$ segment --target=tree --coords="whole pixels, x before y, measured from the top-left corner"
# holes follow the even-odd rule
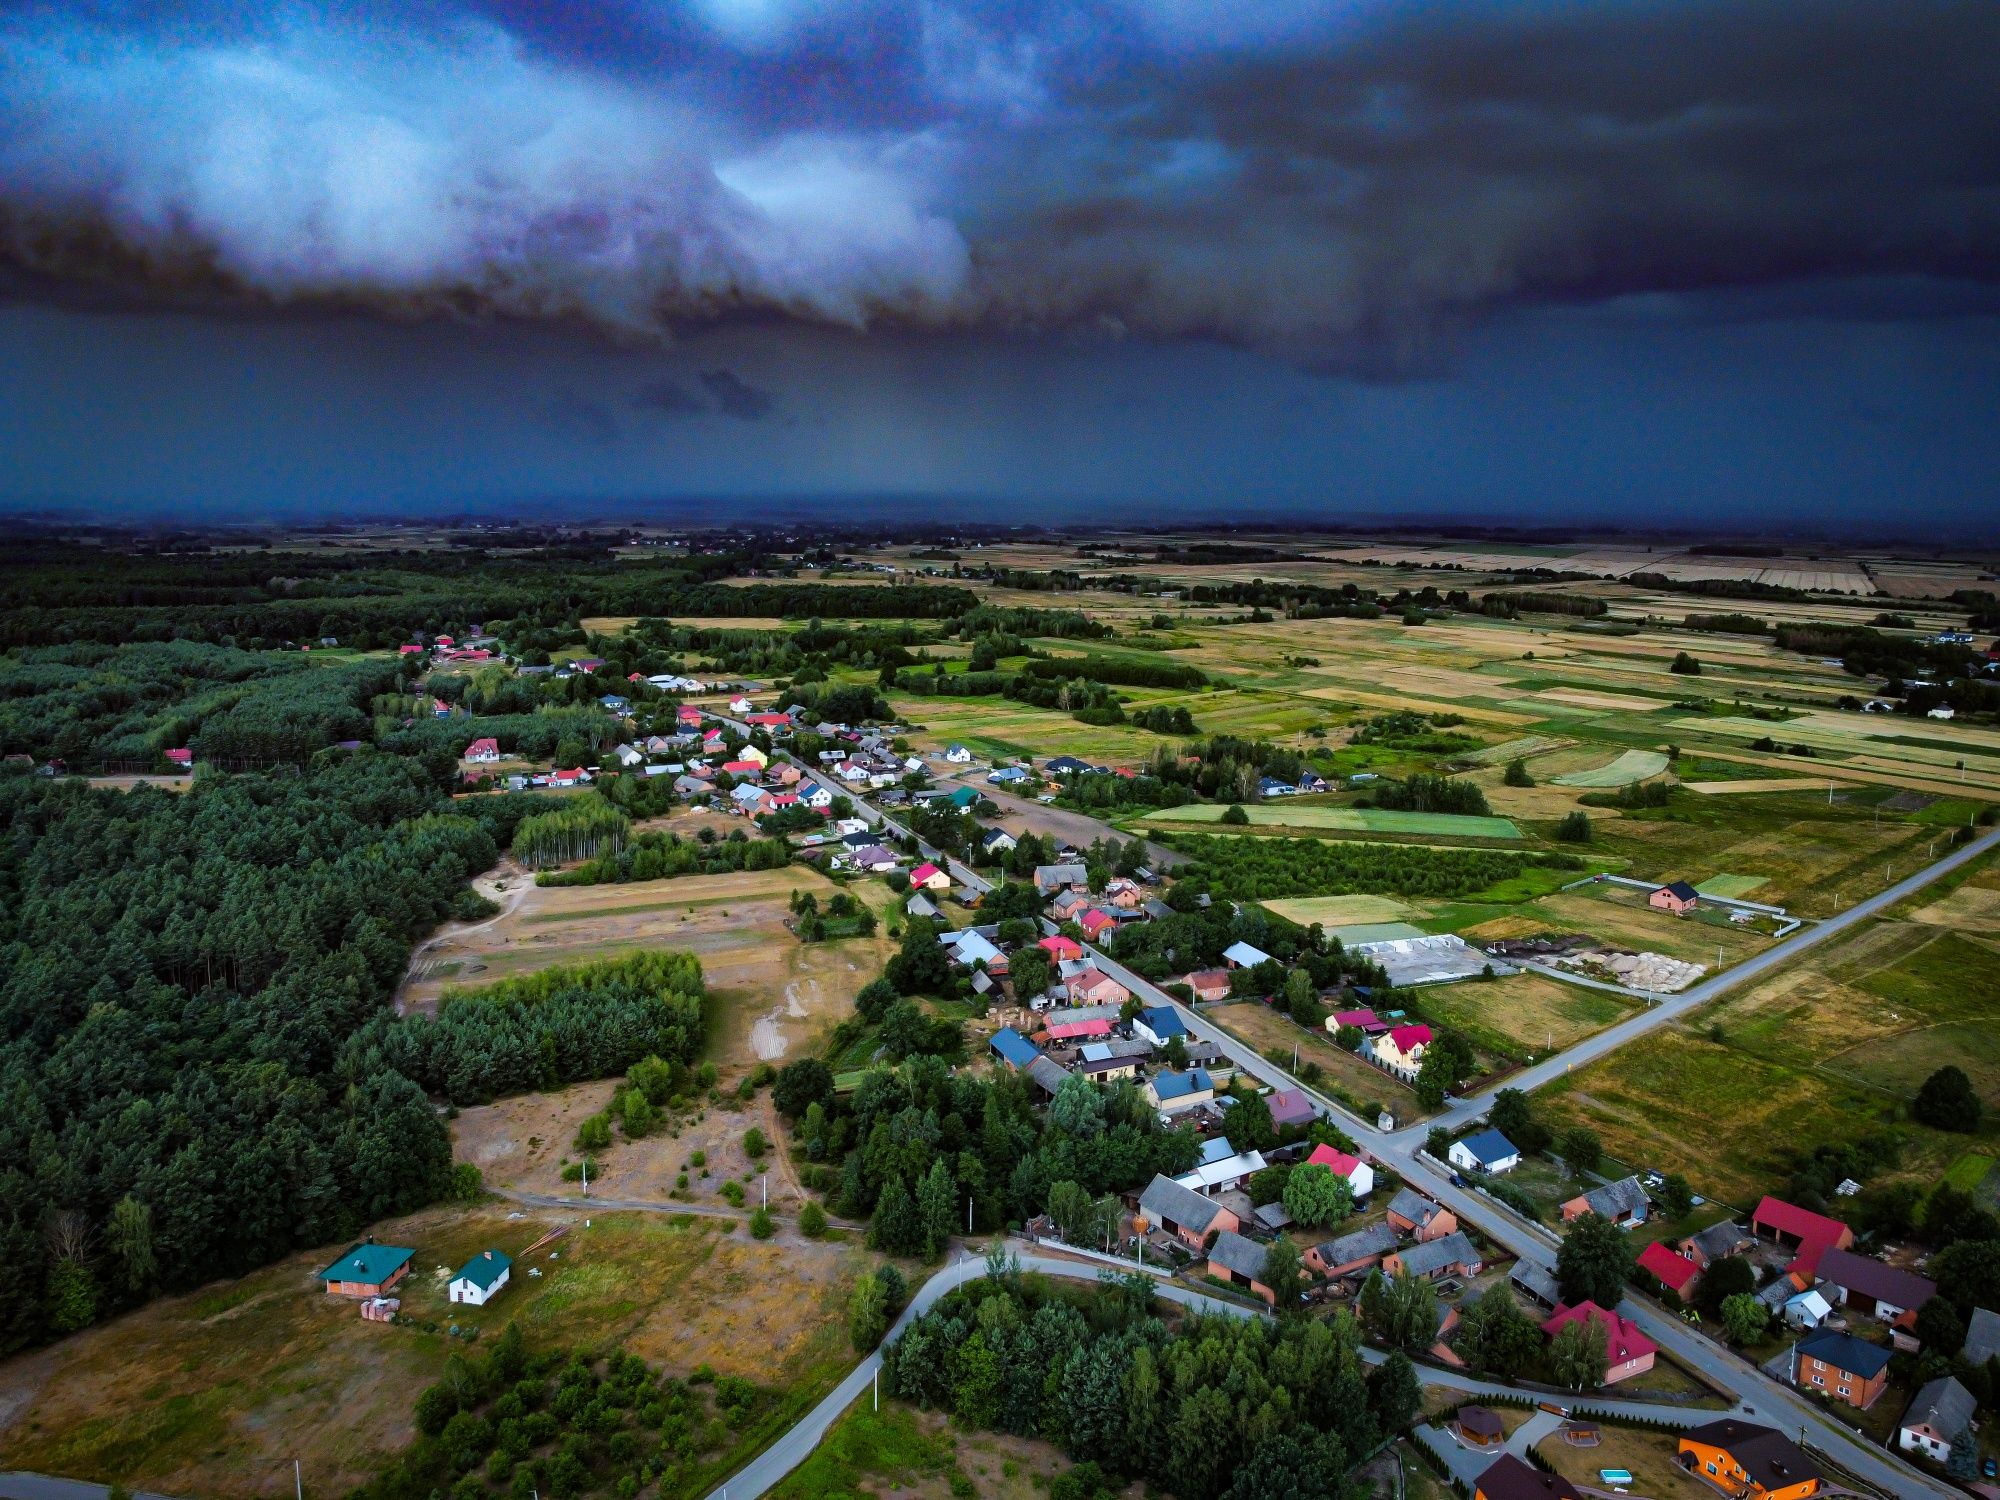
[[[1476,1059],[1469,1043],[1457,1029],[1448,1027],[1439,1031],[1425,1048],[1415,1084],[1415,1090],[1427,1109],[1436,1109],[1442,1104],[1445,1094],[1471,1073]]]
[[[1747,1345],[1760,1339],[1769,1327],[1770,1315],[1766,1306],[1751,1293],[1736,1293],[1722,1300],[1718,1313],[1726,1335],[1731,1342],[1740,1345]]]
[[[1967,1075],[1955,1065],[1946,1065],[1933,1072],[1924,1082],[1913,1101],[1912,1112],[1919,1121],[1939,1130],[1967,1133],[1977,1130],[1982,1114],[1982,1104]]]
[[[1371,1403],[1384,1430],[1397,1433],[1410,1426],[1422,1409],[1423,1397],[1415,1366],[1401,1350],[1396,1350],[1369,1376],[1368,1387]]]
[[[808,1200],[800,1210],[798,1221],[798,1226],[801,1234],[812,1241],[823,1238],[827,1231],[828,1221],[824,1210],[817,1201]]]
[[[1521,1311],[1506,1282],[1495,1282],[1465,1309],[1461,1328],[1454,1347],[1474,1370],[1492,1374],[1503,1380],[1511,1379],[1531,1363],[1543,1344],[1537,1323]]]
[[[1670,665],[1670,672],[1681,675],[1700,675],[1702,669],[1698,660],[1686,651],[1680,651],[1674,658]]]
[[[916,1201],[917,1215],[921,1222],[921,1245],[924,1258],[933,1260],[941,1255],[953,1232],[957,1199],[956,1185],[945,1160],[941,1157],[933,1161],[918,1190]]]
[[[778,1073],[772,1092],[773,1103],[780,1113],[790,1119],[799,1120],[814,1103],[823,1105],[834,1096],[833,1072],[823,1060],[816,1058],[805,1058],[789,1064]]]
[[[1237,1101],[1227,1114],[1228,1136],[1241,1150],[1265,1150],[1277,1143],[1277,1131],[1272,1119],[1268,1102],[1261,1093],[1237,1094]]]
[[[1677,1221],[1685,1218],[1693,1209],[1693,1195],[1691,1187],[1686,1178],[1678,1173],[1669,1173],[1664,1177],[1659,1193],[1663,1207],[1669,1219]]]
[[[1596,1132],[1584,1126],[1573,1126],[1559,1132],[1555,1144],[1557,1152],[1572,1171],[1580,1174],[1596,1172],[1603,1160],[1602,1143]]]
[[[1440,1162],[1446,1161],[1452,1138],[1448,1129],[1442,1126],[1434,1126],[1427,1132],[1424,1150],[1428,1155]]]
[[[1976,1477],[1978,1464],[1978,1451],[1969,1426],[1959,1428],[1952,1441],[1946,1464],[1946,1472],[1953,1479],[1970,1480]]]
[[[1298,1312],[1304,1283],[1300,1253],[1296,1243],[1289,1235],[1279,1234],[1266,1252],[1261,1281],[1274,1292],[1274,1306],[1281,1315]]]
[[[1360,1303],[1361,1318],[1378,1336],[1396,1348],[1415,1350],[1426,1349],[1436,1340],[1439,1318],[1436,1290],[1430,1281],[1407,1275],[1388,1278],[1379,1269],[1371,1273],[1363,1287]]]
[[[1284,994],[1288,1012],[1295,1022],[1309,1028],[1317,1028],[1322,1020],[1317,990],[1310,972],[1303,968],[1291,970],[1285,981]]]
[[[1304,1228],[1314,1229],[1341,1221],[1353,1212],[1354,1203],[1351,1185],[1346,1178],[1335,1176],[1330,1168],[1323,1164],[1307,1163],[1294,1168],[1285,1181],[1283,1192],[1284,1206],[1297,1224]]]
[[[1977,1307],[2000,1308],[2000,1240],[1961,1240],[1942,1250],[1933,1258],[1929,1271],[1941,1294],[1967,1316]]]
[[[1503,777],[1504,784],[1511,787],[1531,787],[1536,784],[1526,768],[1525,761],[1519,758],[1514,758],[1508,762]]]
[[[775,1230],[775,1224],[768,1210],[760,1206],[751,1215],[749,1226],[752,1237],[758,1240],[765,1240],[771,1238]]]
[[[896,1175],[887,1182],[876,1205],[868,1236],[871,1247],[893,1254],[918,1254],[924,1245],[924,1231],[915,1202],[902,1178]]]
[[[1536,1116],[1528,1095],[1520,1089],[1502,1089],[1495,1094],[1489,1119],[1492,1126],[1498,1130],[1524,1154],[1538,1155],[1549,1148],[1553,1132]]]
[[[885,977],[897,993],[905,996],[926,993],[939,993],[949,989],[952,981],[951,965],[943,945],[937,941],[936,930],[928,920],[912,919],[907,928],[899,951],[891,957],[885,968]]]
[[[1220,822],[1226,825],[1237,826],[1247,826],[1250,821],[1244,808],[1239,803],[1231,803],[1221,815]]]
[[[1705,1311],[1718,1316],[1723,1302],[1733,1296],[1756,1292],[1756,1271],[1747,1260],[1736,1256],[1730,1256],[1713,1262],[1701,1275],[1697,1284],[1697,1301]]]
[[[1914,1331],[1925,1352],[1946,1357],[1954,1356],[1963,1348],[1968,1330],[1967,1322],[1945,1297],[1933,1296],[1917,1312]]]
[[[848,1311],[848,1326],[851,1343],[857,1353],[865,1355],[874,1350],[890,1324],[882,1288],[875,1275],[865,1273],[857,1279],[850,1297]]]
[[[114,1205],[106,1230],[106,1243],[122,1268],[125,1290],[131,1295],[143,1295],[152,1285],[157,1272],[157,1259],[153,1249],[152,1217],[149,1207],[128,1194]]]
[[[1592,842],[1592,829],[1588,815],[1580,811],[1571,811],[1558,822],[1554,837],[1561,842],[1582,844]]]
[[[1607,1368],[1607,1330],[1600,1320],[1593,1318],[1579,1318],[1564,1325],[1550,1342],[1548,1357],[1551,1376],[1557,1385],[1573,1390],[1601,1387]]]
[[[1556,1273],[1564,1301],[1573,1305],[1589,1300],[1606,1309],[1614,1308],[1621,1299],[1635,1259],[1625,1234],[1617,1225],[1593,1213],[1585,1213],[1571,1225],[1557,1253]]]

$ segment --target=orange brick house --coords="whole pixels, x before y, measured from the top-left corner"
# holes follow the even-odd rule
[[[1861,1409],[1868,1409],[1882,1395],[1887,1383],[1887,1370],[1892,1352],[1887,1346],[1870,1343],[1845,1332],[1821,1330],[1798,1344],[1795,1351],[1794,1384],[1801,1390],[1814,1392]]]
[[[1794,1441],[1774,1429],[1728,1417],[1685,1430],[1678,1444],[1678,1460],[1684,1469],[1703,1478],[1725,1494],[1742,1496],[1744,1500],[1809,1500],[1820,1493],[1823,1477]]]
[[[407,1273],[415,1251],[409,1248],[390,1246],[370,1241],[355,1245],[321,1272],[321,1278],[329,1295],[361,1297],[379,1296],[395,1286]]]

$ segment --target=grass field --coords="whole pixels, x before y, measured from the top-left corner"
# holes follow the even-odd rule
[[[0,1382],[0,1464],[228,1500],[275,1495],[290,1488],[292,1459],[300,1458],[308,1489],[330,1495],[360,1482],[411,1438],[411,1402],[463,1345],[442,1330],[455,1318],[433,1267],[455,1267],[490,1245],[517,1254],[558,1222],[570,1232],[531,1258],[544,1275],[529,1278],[524,1263],[492,1309],[455,1312],[490,1336],[517,1320],[532,1348],[621,1346],[684,1376],[700,1364],[788,1393],[762,1431],[736,1435],[718,1468],[764,1445],[851,1364],[843,1308],[851,1281],[873,1258],[839,1242],[779,1244],[721,1232],[715,1222],[598,1212],[586,1230],[580,1214],[439,1208],[377,1227],[378,1237],[419,1251],[402,1291],[405,1313],[439,1322],[439,1332],[362,1321],[352,1300],[327,1297],[314,1274],[345,1245],[324,1246],[238,1280],[156,1303],[5,1366]]]
[[[885,1493],[916,1500],[971,1496],[981,1500],[1027,1500],[1046,1494],[1052,1479],[1071,1465],[1053,1444],[986,1431],[966,1431],[940,1413],[916,1411],[899,1403],[886,1403],[879,1412],[858,1404],[834,1426],[809,1459],[770,1492],[774,1500],[841,1500]]]
[[[1498,766],[1514,759],[1525,759],[1559,749],[1570,743],[1567,739],[1547,736],[1534,735],[1510,739],[1465,756],[1466,760],[1476,764]]]
[[[1634,1007],[1623,996],[1567,984],[1530,972],[1485,982],[1470,982],[1428,987],[1418,993],[1417,1004],[1432,1022],[1460,1027],[1478,1047],[1523,1062],[1566,1047],[1632,1013]]]
[[[1727,898],[1742,898],[1767,883],[1764,876],[1725,874],[1712,875],[1695,886],[1701,894]]]
[[[1325,927],[1399,921],[1412,914],[1414,909],[1406,903],[1391,897],[1366,894],[1350,894],[1334,896],[1291,898],[1267,901],[1262,904],[1275,914],[1303,926],[1318,923]]]
[[[1643,781],[1664,771],[1668,763],[1664,753],[1641,750],[1626,750],[1609,763],[1590,770],[1573,772],[1553,778],[1560,785],[1583,788],[1615,788]]]
[[[1633,1475],[1631,1491],[1659,1500],[1712,1500],[1716,1493],[1700,1478],[1683,1470],[1677,1462],[1678,1440],[1675,1434],[1601,1423],[1602,1443],[1594,1448],[1574,1448],[1554,1437],[1543,1440],[1535,1450],[1554,1470],[1577,1486],[1590,1486],[1601,1493],[1606,1489],[1599,1477],[1600,1469],[1625,1469]],[[1620,1385],[1620,1391],[1629,1390],[1630,1385]]]
[[[1250,826],[1282,828],[1305,834],[1327,830],[1513,840],[1523,837],[1517,827],[1506,818],[1354,808],[1284,802],[1244,807]],[[1226,807],[1220,804],[1193,804],[1150,814],[1144,822],[1163,825],[1192,823],[1219,824]],[[1228,832],[1226,825],[1212,831]]]
[[[1256,1001],[1240,1001],[1215,1008],[1205,1013],[1217,1024],[1229,1030],[1270,1059],[1291,1068],[1295,1046],[1299,1062],[1317,1064],[1325,1075],[1317,1087],[1353,1102],[1358,1107],[1387,1103],[1401,1119],[1415,1119],[1421,1112],[1413,1092],[1400,1081],[1334,1045],[1325,1031],[1306,1031],[1269,1006]],[[1372,1118],[1375,1110],[1364,1107],[1361,1112]]]

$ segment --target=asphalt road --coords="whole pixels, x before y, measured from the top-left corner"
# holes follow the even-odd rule
[[[18,1471],[0,1473],[0,1500],[105,1500],[110,1487],[100,1484]],[[172,1498],[147,1491],[133,1491],[134,1500],[172,1500]]]

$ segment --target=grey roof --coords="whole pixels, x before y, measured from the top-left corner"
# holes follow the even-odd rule
[[[1962,1354],[1971,1363],[1982,1364],[2000,1352],[2000,1314],[1984,1308],[1975,1308],[1969,1320],[1968,1330]]]
[[[1268,1252],[1265,1247],[1233,1231],[1223,1230],[1208,1253],[1211,1260],[1240,1275],[1261,1280]]]
[[[1972,1394],[1954,1378],[1947,1376],[1933,1380],[1919,1389],[1904,1416],[1902,1426],[1906,1428],[1921,1424],[1930,1427],[1947,1441],[1954,1439],[1970,1422],[1977,1404]]]
[[[1561,1300],[1560,1285],[1553,1273],[1541,1265],[1523,1259],[1517,1261],[1510,1273],[1510,1281],[1539,1301],[1552,1308]]]
[[[1819,1277],[1851,1294],[1855,1293],[1908,1310],[1918,1309],[1936,1293],[1935,1283],[1917,1273],[1829,1245],[1822,1254],[1816,1269]]]
[[[1602,1218],[1617,1222],[1642,1211],[1647,1207],[1648,1199],[1644,1188],[1636,1176],[1629,1177],[1601,1186],[1584,1195],[1589,1210]]]
[[[1482,1263],[1480,1255],[1462,1231],[1455,1231],[1437,1240],[1413,1245],[1399,1252],[1401,1269],[1411,1275],[1428,1275],[1452,1266],[1469,1266]]]
[[[1155,1223],[1171,1224],[1196,1233],[1205,1233],[1221,1211],[1221,1205],[1162,1174],[1157,1174],[1140,1197],[1140,1211]]]
[[[906,910],[910,915],[928,918],[934,918],[940,916],[940,911],[928,897],[920,893],[911,896],[906,903]]]
[[[1388,1205],[1389,1212],[1419,1226],[1426,1224],[1433,1216],[1442,1211],[1441,1207],[1407,1186],[1399,1189]]]
[[[1688,1241],[1703,1255],[1712,1260],[1729,1257],[1753,1242],[1747,1232],[1732,1221],[1723,1221],[1688,1237]]]
[[[1342,1266],[1393,1252],[1399,1243],[1394,1231],[1383,1221],[1317,1246],[1319,1258],[1329,1266]]]
[[[1038,1056],[1025,1070],[1029,1078],[1047,1093],[1053,1095],[1070,1075],[1067,1071],[1045,1056]]]
[[[1255,1216],[1260,1224],[1275,1232],[1291,1225],[1293,1218],[1280,1199],[1255,1208]]]
[[[1081,863],[1064,863],[1036,867],[1033,878],[1039,890],[1048,891],[1059,885],[1084,884],[1088,881],[1087,867]]]

